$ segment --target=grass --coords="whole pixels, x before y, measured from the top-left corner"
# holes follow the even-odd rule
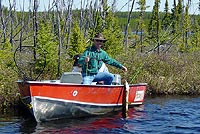
[[[199,53],[189,53],[185,54],[181,53],[176,53],[178,54],[163,54],[139,55],[125,58],[130,58],[125,63],[129,70],[127,74],[128,81],[130,81],[134,76],[134,83],[137,83],[144,82],[148,83],[148,87],[147,94],[150,95],[184,95],[195,95],[200,94],[200,61],[198,57],[200,56]],[[132,65],[131,63],[130,61],[132,61]],[[139,72],[138,74],[138,70],[139,68]],[[137,76],[134,75],[136,74]]]

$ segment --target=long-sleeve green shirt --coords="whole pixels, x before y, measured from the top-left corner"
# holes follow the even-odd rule
[[[91,47],[87,48],[81,56],[78,62],[82,67],[82,73],[87,73],[87,75],[97,74],[99,69],[101,68],[103,62],[110,65],[114,66],[121,69],[122,68],[122,64],[121,64],[117,61],[108,56],[108,54],[103,50],[101,48],[99,52],[94,45]],[[89,63],[88,61],[88,66],[85,62],[85,59],[88,55],[90,58]]]

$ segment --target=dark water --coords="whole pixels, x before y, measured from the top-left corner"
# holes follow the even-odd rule
[[[126,119],[121,118],[121,113],[114,113],[113,115],[97,117],[76,119],[71,119],[42,123],[36,123],[33,119],[20,116],[13,113],[0,115],[0,133],[43,133],[41,134],[47,133],[51,134],[58,133],[78,133],[85,134],[98,133],[102,134],[106,133],[110,134],[117,133],[121,133],[132,134],[130,133],[139,134],[200,134],[200,97],[179,97],[164,97],[146,98],[144,105],[139,107],[129,109],[128,118]]]

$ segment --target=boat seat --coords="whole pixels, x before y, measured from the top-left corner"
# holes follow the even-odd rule
[[[72,83],[81,84],[82,82],[82,76],[80,72],[64,72],[61,77],[60,80],[61,83]]]

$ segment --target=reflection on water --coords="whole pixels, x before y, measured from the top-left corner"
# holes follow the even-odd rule
[[[128,118],[125,119],[121,118],[121,113],[119,112],[104,116],[99,116],[87,118],[71,119],[60,120],[42,123],[37,123],[31,118],[25,118],[21,116],[13,114],[14,115],[0,115],[0,132],[3,133],[48,133],[52,134],[57,133],[82,133],[86,134],[95,133],[110,133],[137,133],[141,134],[170,133],[182,133],[180,134],[189,133],[194,133],[192,134],[200,133],[200,97],[169,97],[162,97],[146,98],[145,104],[139,107],[130,108],[128,114]]]
[[[127,121],[128,120],[140,118],[142,115],[143,106],[139,106],[141,107],[131,108],[130,107],[128,114],[128,118],[126,119],[121,118],[121,113],[117,112],[118,113],[113,113],[109,115],[103,116],[98,116],[87,118],[70,119],[51,121],[52,122],[33,123],[36,121],[31,120],[27,120],[22,123],[21,125],[20,132],[31,133],[78,133],[106,133],[104,132],[113,133],[111,132],[115,133],[120,130],[123,130],[123,128],[127,129],[132,126],[130,126],[126,123]]]

